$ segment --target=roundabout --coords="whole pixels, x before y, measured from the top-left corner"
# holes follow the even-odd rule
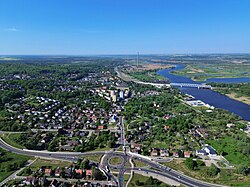
[[[112,167],[120,167],[125,163],[125,159],[123,157],[117,156],[113,156],[109,158],[108,161],[108,165]]]

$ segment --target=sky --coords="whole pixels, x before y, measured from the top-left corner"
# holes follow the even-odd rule
[[[206,53],[250,53],[250,0],[0,0],[0,55],[33,55],[37,54],[42,55],[51,55],[55,54],[68,55],[122,54],[134,54],[138,51],[142,54],[183,54]]]

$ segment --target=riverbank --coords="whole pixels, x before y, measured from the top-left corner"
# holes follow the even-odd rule
[[[212,82],[220,82],[227,79],[234,81],[233,79],[243,79],[241,80],[239,81],[244,81],[249,82],[250,78],[250,64],[237,64],[237,66],[234,65],[236,64],[229,63],[225,63],[221,64],[217,63],[208,63],[204,64],[190,64],[181,69],[177,69],[174,71],[172,73],[178,76],[184,76],[189,78],[193,80],[193,81],[202,82],[208,82],[212,80]]]
[[[231,83],[233,84],[225,83],[212,83],[214,90],[222,94],[227,96],[228,97],[236,100],[247,104],[250,105],[250,83]]]
[[[243,96],[239,96],[235,93],[231,93],[229,94],[225,94],[227,97],[228,95],[228,97],[233,99],[244,103],[250,105],[250,98],[248,97]]]
[[[243,101],[236,100],[236,98],[231,98],[227,96],[226,95],[226,91],[222,94],[216,90],[199,89],[193,88],[183,87],[179,89],[182,93],[191,95],[195,97],[196,99],[215,107],[227,110],[239,116],[248,121],[250,121],[250,105],[242,102]],[[162,70],[157,71],[157,74],[162,76],[170,80],[170,82],[175,83],[185,83],[196,84],[198,83],[194,81],[187,77],[178,75],[175,75],[171,72],[181,70],[185,68],[185,66],[181,64],[177,64],[175,68]],[[214,84],[210,84],[214,87],[218,87],[218,86]],[[232,92],[227,92],[230,93]],[[245,97],[245,92],[244,95]]]

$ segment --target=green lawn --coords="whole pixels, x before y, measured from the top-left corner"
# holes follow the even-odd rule
[[[137,187],[139,186],[135,184],[135,181],[139,180],[141,182],[145,182],[148,178],[148,177],[138,174],[135,173],[133,176],[133,177],[129,185],[129,187]]]
[[[42,166],[46,166],[46,167],[54,169],[58,167],[68,167],[73,163],[68,161],[52,160],[42,159],[38,159],[29,167],[33,170],[36,170],[42,167]]]
[[[2,138],[5,142],[14,147],[22,149],[25,148],[24,146],[19,144],[17,141],[21,134],[22,133],[8,133],[10,134],[6,134],[2,135]]]
[[[149,177],[134,173],[133,177],[129,185],[127,186],[132,187],[140,187],[144,186],[145,182],[149,179]],[[168,186],[166,184],[161,182],[161,184],[157,186],[160,186],[158,187],[165,186],[163,187]],[[141,182],[141,185],[136,184],[138,183],[138,180],[140,184]],[[148,185],[146,186],[150,186],[152,185]],[[156,186],[155,184],[154,186]]]
[[[15,171],[8,172],[4,172],[0,171],[0,183],[2,181],[14,172]]]
[[[1,181],[7,177],[9,175],[15,171],[21,168],[26,162],[32,158],[32,157],[22,155],[18,155],[10,152],[8,152],[0,148],[0,152],[2,153],[2,156],[0,156],[0,181]]]
[[[250,176],[246,176],[240,175],[235,173],[235,170],[230,170],[222,169],[218,175],[219,176],[217,176],[213,178],[206,175],[205,174],[205,170],[206,166],[200,166],[200,169],[198,170],[191,170],[186,167],[183,161],[179,160],[174,160],[170,162],[163,164],[169,167],[182,172],[186,175],[208,182],[226,185],[231,186],[238,186],[247,187],[248,184],[250,184]]]
[[[224,156],[230,163],[235,164],[240,164],[244,163],[249,165],[250,163],[250,155],[245,154],[245,155],[241,153],[238,149],[239,149],[239,145],[241,144],[241,140],[238,140],[234,138],[229,136],[225,136],[224,138],[220,138],[217,140],[207,140],[207,143],[214,147],[220,154],[223,151],[225,155]]]
[[[92,156],[85,156],[82,158],[87,159],[94,162],[99,162],[101,158],[101,156],[99,155],[96,155]]]
[[[106,146],[102,148],[99,148],[99,147],[93,150],[89,151],[89,152],[102,151],[108,151],[112,149]]]
[[[148,166],[148,165],[144,163],[137,160],[133,160],[133,162],[136,168],[137,167],[143,167]]]
[[[149,82],[156,81],[160,81],[158,80],[162,81],[167,79],[166,78],[157,74],[155,71],[142,71],[138,72],[134,72],[129,74],[131,76],[141,81]]]
[[[112,157],[110,160],[110,164],[113,165],[120,165],[121,164],[123,160],[119,157]]]

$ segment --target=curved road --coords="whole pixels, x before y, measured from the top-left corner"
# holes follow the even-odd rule
[[[88,152],[84,153],[76,152],[57,152],[41,151],[22,149],[16,148],[8,144],[1,139],[3,138],[0,138],[0,147],[8,151],[18,154],[32,156],[38,157],[42,157],[58,159],[74,161],[78,159],[78,157],[82,156],[101,155],[106,154],[104,153],[108,153],[104,151]]]
[[[18,154],[33,156],[40,157],[52,158],[57,159],[70,160],[72,161],[77,159],[78,157],[83,156],[96,155],[100,155],[107,154],[108,158],[107,159],[108,161],[110,157],[117,156],[123,157],[124,161],[130,159],[128,158],[137,159],[155,169],[155,170],[143,168],[125,168],[125,161],[119,169],[123,170],[121,171],[120,172],[119,177],[126,171],[135,170],[139,170],[147,172],[152,172],[162,176],[167,177],[176,181],[186,186],[195,187],[222,187],[222,185],[218,185],[205,182],[189,177],[178,172],[172,169],[166,167],[158,163],[142,157],[130,154],[130,153],[125,154],[122,152],[106,152],[102,151],[92,152],[83,153],[75,152],[77,153],[71,152],[55,152],[41,151],[37,151],[21,149],[16,148],[9,145],[0,138],[0,147],[8,151]],[[110,167],[113,168],[108,162],[104,162]],[[123,184],[119,184],[119,186],[123,187]]]

